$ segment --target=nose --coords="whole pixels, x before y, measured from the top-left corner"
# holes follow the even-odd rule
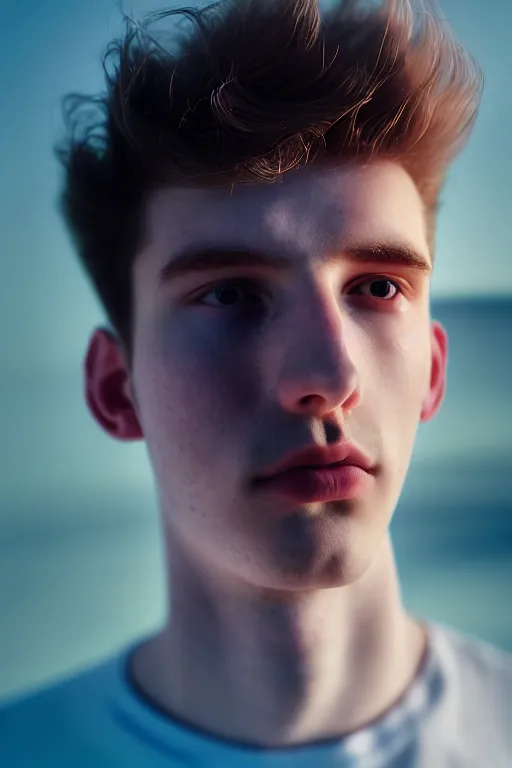
[[[289,319],[288,329],[283,331],[281,338],[282,344],[280,357],[281,363],[277,384],[277,395],[280,404],[286,411],[311,417],[321,418],[340,409],[346,416],[360,401],[359,375],[349,354],[349,338],[351,331],[335,301],[317,294],[301,304]]]

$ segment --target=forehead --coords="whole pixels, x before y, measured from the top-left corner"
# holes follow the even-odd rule
[[[395,241],[412,247],[428,256],[429,251],[423,203],[412,180],[398,164],[380,161],[364,166],[352,165],[334,169],[304,169],[284,175],[281,181],[271,184],[238,185],[233,189],[161,189],[149,198],[146,211],[146,248],[149,258],[156,266],[184,248],[224,244],[268,250],[284,249],[289,254],[320,257],[354,243],[378,241]]]

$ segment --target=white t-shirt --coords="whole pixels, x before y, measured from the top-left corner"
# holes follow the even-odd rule
[[[451,628],[429,623],[430,645],[425,661],[416,679],[396,705],[371,726],[341,739],[307,747],[262,750],[249,748],[212,738],[164,715],[138,695],[127,677],[127,658],[141,638],[107,659],[45,688],[0,704],[0,765],[4,768],[200,768],[405,768],[512,768],[512,656],[485,643],[463,636]]]

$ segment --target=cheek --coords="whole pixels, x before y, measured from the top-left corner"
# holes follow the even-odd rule
[[[392,345],[385,370],[388,398],[388,412],[393,417],[394,423],[399,428],[398,432],[408,444],[413,442],[420,422],[421,412],[424,399],[427,392],[430,378],[431,353],[428,335],[421,331],[411,331],[402,336]]]
[[[230,443],[229,434],[239,432],[254,411],[258,390],[258,377],[251,350],[223,343],[214,333],[199,333],[181,323],[179,334],[173,332],[164,324],[140,342],[139,348],[144,350],[138,361],[139,372],[147,438],[154,443],[156,449],[184,455],[189,452],[202,455],[212,463],[212,444],[218,441],[216,455],[222,443]]]
[[[161,358],[163,362],[164,376],[170,383],[174,397],[183,407],[197,411],[210,421],[216,422],[217,417],[231,421],[243,417],[243,413],[253,408],[258,386],[258,369],[256,352],[247,339],[245,344],[237,344],[235,338],[231,341],[221,338],[219,333],[207,333],[195,334],[184,329],[178,337],[169,339],[161,348]]]
[[[414,359],[418,357],[424,358],[429,345],[429,335],[423,328],[413,327],[402,330],[395,343],[395,346],[398,354],[406,355]]]
[[[379,346],[370,357],[370,371],[365,371],[363,386],[364,390],[361,419],[365,420],[360,427],[367,427],[367,434],[375,434],[375,444],[383,459],[385,468],[383,486],[393,499],[399,492],[409,467],[420,422],[422,404],[429,377],[430,353],[424,333],[413,331],[402,335],[379,339]]]
[[[378,344],[373,345],[367,357],[370,362],[370,373],[366,372],[364,379],[365,388],[378,411],[380,418],[397,425],[410,421],[413,431],[421,411],[421,406],[429,385],[431,356],[429,335],[422,327],[398,330],[388,336],[380,334]]]

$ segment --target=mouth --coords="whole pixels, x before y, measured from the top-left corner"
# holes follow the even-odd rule
[[[287,472],[305,470],[325,470],[341,466],[351,466],[347,461],[340,461],[327,464],[320,464],[298,465],[290,468],[284,472]],[[277,474],[282,474],[281,472]]]
[[[299,503],[332,502],[356,498],[364,493],[372,479],[372,475],[361,467],[344,461],[321,465],[305,465],[291,467],[270,477],[262,479],[258,482],[259,489],[266,493],[274,494],[292,503]]]
[[[298,469],[315,471],[335,468],[342,466],[355,466],[367,472],[372,472],[373,467],[368,457],[359,449],[346,440],[335,445],[328,447],[323,447],[316,445],[310,445],[289,454],[268,469],[261,477],[267,479],[283,473],[293,469]]]

